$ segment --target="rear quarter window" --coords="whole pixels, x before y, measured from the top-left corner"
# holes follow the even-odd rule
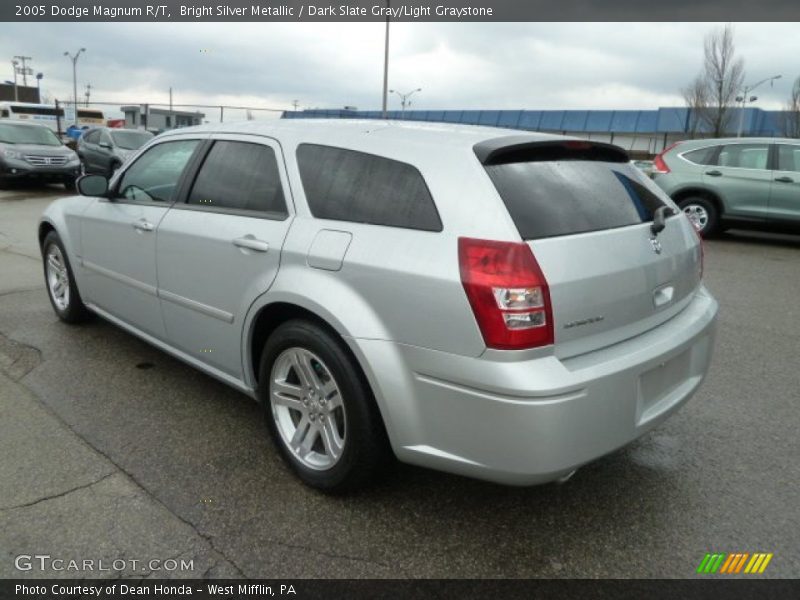
[[[301,144],[297,150],[297,161],[304,190],[312,214],[318,218],[438,232],[442,230],[442,223],[431,195],[420,172],[412,165],[378,156],[340,148],[310,144]]]
[[[585,161],[581,160],[513,162],[486,166],[486,170],[505,204],[523,239],[530,240],[617,228],[651,221],[656,209],[667,204],[643,180],[635,168],[626,163]]]
[[[715,164],[716,160],[715,160],[717,148],[713,146],[685,152],[681,155],[684,159],[694,164],[705,166]]]

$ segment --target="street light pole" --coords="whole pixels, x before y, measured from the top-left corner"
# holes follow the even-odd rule
[[[382,93],[382,115],[383,119],[387,119],[388,87],[388,75],[389,53],[389,35],[390,19],[389,14],[390,0],[386,0],[387,13],[385,31],[385,41],[384,64],[384,73]]]
[[[423,91],[421,88],[417,88],[406,93],[402,93],[396,90],[389,90],[390,93],[395,93],[400,97],[401,101],[401,115],[404,116],[405,110],[408,105],[409,107],[411,103],[409,99],[414,93]]]
[[[87,50],[84,48],[80,48],[73,56],[68,52],[64,52],[64,56],[69,57],[72,62],[73,70],[73,90],[74,124],[77,128],[78,122],[78,117],[77,115],[78,111],[77,82],[76,66],[80,54]]]
[[[17,76],[17,65],[19,64],[17,60],[12,60],[11,62],[13,70],[14,76],[14,92],[15,102],[19,101],[18,97]]]
[[[747,85],[742,88],[741,96],[736,97],[736,101],[741,102],[740,116],[737,134],[737,138],[742,136],[745,109],[748,102],[754,102],[758,98],[755,96],[749,96],[750,92],[754,91],[759,86],[767,82],[771,83],[783,76],[779,74],[778,75],[766,78],[754,84],[747,86]]]

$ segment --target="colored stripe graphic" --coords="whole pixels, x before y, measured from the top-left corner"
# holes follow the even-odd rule
[[[752,553],[740,552],[738,553],[706,553],[696,570],[697,573],[708,574],[739,574],[743,572],[745,574],[762,574],[773,557],[773,553]]]

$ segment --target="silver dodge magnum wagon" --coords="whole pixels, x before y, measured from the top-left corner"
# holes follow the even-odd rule
[[[718,305],[702,284],[702,244],[690,221],[658,187],[631,165],[623,149],[606,144],[492,128],[368,121],[279,120],[181,129],[158,136],[136,153],[111,179],[89,174],[78,181],[81,195],[53,202],[38,225],[47,289],[55,312],[64,322],[77,323],[94,313],[262,402],[275,445],[296,474],[309,485],[332,492],[354,489],[382,469],[392,456],[409,463],[508,484],[526,485],[563,479],[579,467],[638,438],[668,417],[697,390],[709,367]]]

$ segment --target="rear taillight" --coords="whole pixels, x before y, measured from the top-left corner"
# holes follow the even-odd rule
[[[681,142],[675,142],[666,148],[654,158],[653,163],[653,173],[666,174],[670,172],[670,169],[666,163],[663,158],[665,154],[677,146]]]
[[[459,261],[461,280],[476,319],[486,344],[490,348],[506,350],[517,350],[548,345],[554,342],[552,310],[547,282],[529,246],[524,243],[503,242],[459,237]]]

